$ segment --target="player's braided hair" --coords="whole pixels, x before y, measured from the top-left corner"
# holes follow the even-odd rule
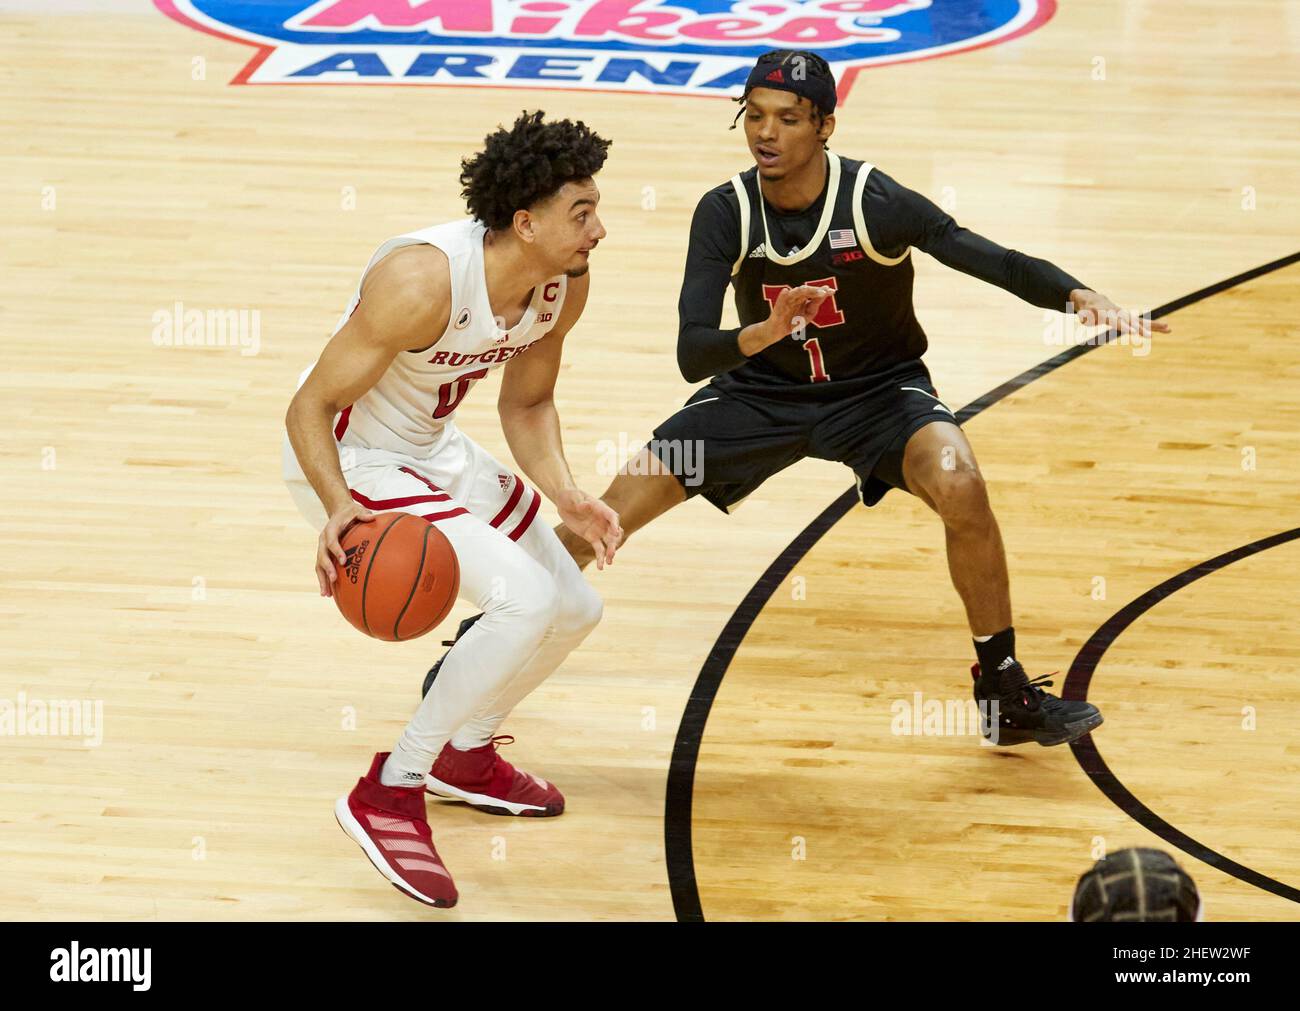
[[[1071,908],[1073,920],[1081,922],[1092,921],[1195,921],[1200,909],[1199,893],[1193,880],[1166,852],[1151,848],[1132,848],[1118,851],[1101,859],[1079,878]]]
[[[749,94],[756,87],[777,87],[808,99],[813,108],[813,114],[819,128],[824,118],[834,112],[836,100],[836,83],[830,67],[825,59],[813,52],[804,50],[772,50],[760,56],[748,78],[742,95],[734,99],[740,106],[729,129],[735,129],[737,123],[745,111]],[[766,74],[778,68],[782,68],[785,79],[781,84],[770,84],[764,79]]]
[[[580,121],[560,120],[544,122],[542,110],[532,113],[524,111],[509,129],[501,127],[486,137],[483,151],[463,160],[460,178],[463,196],[470,214],[491,229],[509,228],[516,210],[529,208],[556,193],[566,182],[593,177],[603,165],[611,142],[600,137]]]

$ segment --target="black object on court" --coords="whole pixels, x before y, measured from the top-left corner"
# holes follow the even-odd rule
[[[451,647],[484,615],[480,613],[462,620],[458,627],[454,640],[444,640],[443,645]],[[432,685],[447,654],[445,654],[434,663],[427,673],[423,683],[421,694],[422,698],[427,695]]]

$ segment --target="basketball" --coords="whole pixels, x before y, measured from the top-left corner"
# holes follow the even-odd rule
[[[373,521],[354,523],[339,539],[347,558],[334,584],[333,595],[340,612],[349,623],[367,635],[385,641],[405,641],[423,636],[437,626],[450,611],[459,590],[459,563],[450,542],[433,524],[408,513],[390,512],[378,514]]]

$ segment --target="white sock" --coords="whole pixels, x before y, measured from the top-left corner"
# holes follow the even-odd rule
[[[425,776],[430,770],[432,763],[423,757],[404,751],[400,740],[381,769],[380,779],[381,785],[389,787],[423,787],[425,783]]]

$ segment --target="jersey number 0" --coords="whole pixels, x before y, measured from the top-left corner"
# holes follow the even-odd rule
[[[474,382],[488,375],[489,369],[479,369],[461,376],[450,382],[440,385],[438,392],[438,403],[432,415],[433,419],[441,419],[454,411],[467,394],[469,389]]]

